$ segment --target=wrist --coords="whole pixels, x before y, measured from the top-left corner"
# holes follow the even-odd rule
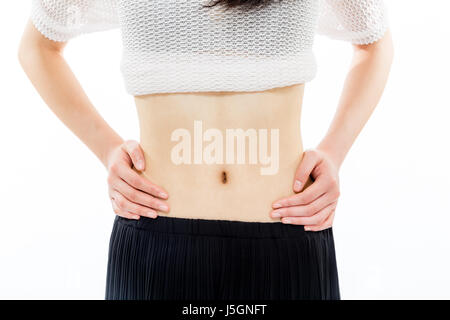
[[[321,143],[315,148],[319,151],[325,154],[327,159],[331,161],[337,169],[339,171],[345,157],[345,154],[343,154],[336,149]]]
[[[113,141],[109,143],[102,157],[100,157],[100,159],[105,168],[109,168],[109,164],[114,153],[124,142],[119,136],[118,138],[117,138]]]

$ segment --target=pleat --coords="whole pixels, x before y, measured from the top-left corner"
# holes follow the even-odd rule
[[[229,287],[227,280],[231,277],[229,273],[230,269],[229,265],[231,256],[228,255],[226,243],[227,243],[227,239],[223,238],[219,242],[220,249],[219,254],[219,260],[215,263],[219,263],[218,267],[220,271],[219,270],[220,276],[218,297],[220,300],[224,300],[228,299],[229,293],[227,290]]]
[[[133,221],[122,218],[115,220],[109,244],[105,298],[113,300],[220,300],[261,300],[340,299],[333,234],[331,228],[318,232],[305,232],[301,226],[297,226],[274,223],[239,222],[215,220],[202,220],[159,217],[154,220]]]

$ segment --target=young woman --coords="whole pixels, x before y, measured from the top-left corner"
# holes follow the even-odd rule
[[[387,80],[393,53],[385,8],[382,0],[221,0],[215,1],[191,0],[138,0],[34,0],[31,18],[25,30],[19,51],[19,58],[27,75],[53,112],[96,154],[108,171],[109,194],[116,216],[110,242],[105,299],[340,299],[332,226],[339,193],[339,169],[347,153],[377,104]],[[135,99],[140,124],[141,142],[123,140],[98,114],[63,58],[63,50],[67,41],[83,33],[115,28],[121,28],[123,47],[122,70],[127,90]],[[304,150],[299,127],[304,85],[315,76],[315,62],[312,50],[314,36],[317,32],[351,43],[354,49],[353,59],[335,116],[327,133],[316,148]]]

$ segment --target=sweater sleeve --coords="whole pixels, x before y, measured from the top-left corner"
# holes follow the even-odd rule
[[[31,20],[35,27],[46,37],[52,40],[63,42],[82,34],[110,29],[118,27],[118,20],[116,0],[32,0]]]
[[[317,33],[328,36],[333,39],[348,41],[354,44],[368,44],[379,40],[385,33],[388,27],[388,16],[386,7],[383,0],[319,0],[319,16],[317,26]]]

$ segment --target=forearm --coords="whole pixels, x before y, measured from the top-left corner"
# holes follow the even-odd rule
[[[23,37],[19,54],[19,58],[24,70],[32,83],[46,103],[59,119],[77,136],[84,142],[87,146],[101,161],[106,166],[107,158],[110,151],[118,145],[122,143],[121,137],[110,127],[96,110],[87,96],[65,60],[60,50],[54,50],[41,44],[37,44],[32,37],[27,38],[27,33]]]
[[[328,130],[325,136],[316,148],[326,151],[330,156],[337,167],[340,167],[348,152],[378,103],[386,84],[392,61],[393,51],[391,36],[388,30],[384,37],[375,43],[365,46],[356,46],[349,73],[346,78],[336,113]]]

